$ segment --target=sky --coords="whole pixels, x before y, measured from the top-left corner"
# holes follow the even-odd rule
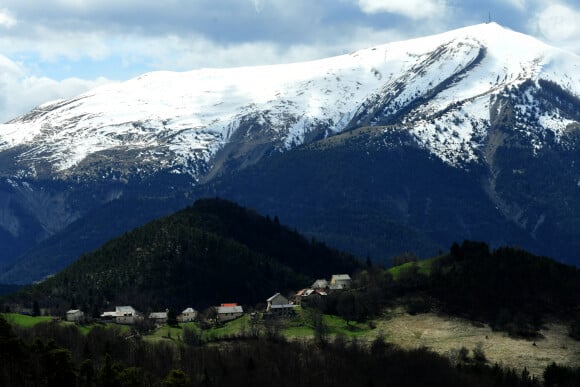
[[[492,20],[508,28],[534,36],[549,44],[580,54],[580,0],[155,0],[1,0],[0,5],[0,122],[5,122],[47,101],[72,97],[104,83],[126,80],[147,72],[160,70],[184,71],[210,67],[232,67],[297,62],[338,55],[380,44],[439,33]]]

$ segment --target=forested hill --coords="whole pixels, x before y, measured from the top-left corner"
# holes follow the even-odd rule
[[[151,222],[107,243],[99,249],[82,257],[57,275],[41,283],[24,289],[19,295],[41,303],[60,304],[65,308],[74,304],[100,310],[114,304],[130,304],[138,308],[182,307],[188,305],[201,308],[221,302],[234,302],[252,304],[263,302],[272,294],[306,286],[316,277],[325,277],[333,273],[349,273],[357,268],[358,262],[354,257],[331,249],[316,241],[310,241],[279,223],[277,218],[264,217],[253,211],[220,199],[204,199],[173,215]]]
[[[537,329],[546,316],[557,317],[565,320],[580,317],[580,270],[575,267],[562,264],[545,257],[538,257],[523,250],[511,248],[501,248],[491,251],[485,243],[465,241],[461,246],[454,244],[449,255],[441,259],[432,266],[430,281],[430,293],[444,302],[447,310],[453,313],[463,313],[475,318],[490,322],[495,328],[513,330],[524,336],[528,330]]]
[[[464,241],[461,245],[454,243],[449,253],[430,260],[408,263],[390,270],[397,278],[396,286],[400,294],[408,297],[419,294],[421,304],[413,307],[418,311],[435,310],[490,324],[494,329],[506,331],[515,336],[535,337],[543,323],[554,319],[571,324],[570,334],[580,340],[580,270],[545,257],[536,256],[521,249],[504,247],[491,251],[485,242]]]

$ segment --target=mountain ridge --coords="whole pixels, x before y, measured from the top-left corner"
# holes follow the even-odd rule
[[[187,173],[197,181],[211,169],[212,159],[238,131],[250,138],[254,132],[266,131],[271,150],[282,150],[307,142],[308,137],[324,136],[367,124],[401,124],[409,127],[421,144],[446,161],[453,162],[453,158],[437,149],[445,144],[462,158],[475,159],[473,146],[462,150],[460,145],[476,137],[487,112],[478,100],[529,79],[564,82],[554,70],[576,68],[579,58],[492,23],[468,27],[433,36],[382,45],[345,55],[304,63],[223,69],[203,69],[180,73],[162,72],[148,73],[120,84],[106,84],[72,99],[44,104],[25,115],[0,126],[0,152],[22,145],[26,150],[15,159],[23,167],[18,173],[33,177],[45,171],[56,176],[78,175],[84,164],[95,164],[89,157],[113,151],[118,154],[130,149],[137,150],[134,158],[140,168],[166,169],[176,173]],[[441,122],[457,130],[462,143],[435,131],[431,112],[448,118]],[[474,124],[455,125],[450,121],[458,119],[458,114],[450,115],[449,110],[455,111],[464,106]],[[565,85],[580,96],[580,80],[568,78]],[[559,135],[563,128],[547,121],[544,125]],[[445,137],[442,141],[427,139],[435,134]],[[461,81],[469,81],[468,86],[456,87]],[[124,163],[119,155],[113,155],[118,164]],[[369,114],[366,105],[373,106]]]
[[[0,127],[0,241],[12,248],[0,261],[17,265],[35,254],[38,243],[60,235],[67,227],[118,200],[164,200],[175,203],[233,192],[227,180],[249,174],[262,174],[249,192],[239,179],[235,184],[244,194],[228,198],[281,217],[310,236],[329,237],[334,241],[349,240],[360,219],[391,224],[378,235],[368,223],[369,234],[350,246],[357,254],[379,256],[396,254],[395,248],[413,249],[412,240],[431,246],[429,252],[449,245],[450,241],[473,238],[508,245],[519,244],[537,253],[573,261],[580,250],[575,230],[580,222],[579,195],[580,97],[579,57],[492,23],[473,26],[429,37],[377,46],[332,58],[295,64],[227,69],[205,69],[182,73],[152,72],[123,83],[106,85],[72,99],[46,104]],[[374,154],[374,158],[354,169],[345,164],[342,171],[331,164],[319,170],[322,155],[309,154],[311,166],[296,163],[295,157],[352,134],[357,140],[335,149],[330,161],[342,152],[352,161]],[[280,179],[295,174],[294,165],[302,165],[303,176],[315,171],[319,181],[332,181],[333,189],[362,196],[325,201],[320,183],[312,185],[307,193],[300,178],[277,197],[272,194]],[[364,251],[371,238],[390,238],[391,233],[404,242],[400,229],[410,236],[408,244],[391,243],[388,254],[375,248]],[[371,200],[360,215],[351,212],[352,225],[322,224],[312,228],[314,222],[340,222],[340,212],[364,199]],[[366,184],[379,176],[384,168],[384,178],[398,178],[387,183],[402,188],[385,195],[384,184]],[[119,223],[127,230],[135,226],[130,204]],[[450,190],[442,184],[449,181],[471,186],[467,189]],[[361,176],[364,189],[349,186],[354,179],[345,174]],[[108,240],[104,233],[86,247],[92,249]],[[407,165],[392,161],[412,149]],[[366,126],[373,132],[372,141],[360,136]],[[455,213],[449,197],[453,197],[463,212]],[[406,176],[388,170],[396,167],[408,170]],[[314,201],[307,205],[291,202],[296,198]],[[423,177],[420,184],[413,182],[413,172]],[[436,180],[427,176],[435,170],[442,175]],[[270,162],[279,169],[264,173]],[[452,178],[458,170],[465,174],[463,179]]]

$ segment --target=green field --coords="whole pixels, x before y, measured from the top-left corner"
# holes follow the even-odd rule
[[[178,342],[182,341],[183,335],[183,329],[181,326],[177,327],[171,327],[166,325],[157,329],[151,334],[145,335],[144,338],[147,341],[152,342],[169,341]]]
[[[296,313],[294,317],[271,321],[277,328],[271,328],[288,340],[314,338],[315,332],[308,312],[301,308],[296,308]],[[206,343],[250,334],[252,324],[248,315],[244,315],[238,319],[201,331],[201,340]],[[350,338],[366,336],[372,330],[367,323],[347,322],[340,317],[329,315],[323,315],[322,319],[326,335],[330,340],[337,335],[343,335]],[[186,323],[175,327],[163,326],[157,329],[151,334],[143,336],[145,340],[153,342],[170,341],[177,343],[183,342],[184,336],[184,328],[188,327],[199,331],[201,329],[194,323]],[[260,335],[267,335],[269,330],[267,326],[270,322],[259,320],[255,326]]]
[[[371,329],[367,323],[347,322],[343,319],[337,316],[331,315],[323,315],[322,318],[325,334],[331,338],[337,335],[343,335],[350,338],[363,336],[368,333]],[[296,316],[293,318],[282,320],[283,324],[281,332],[283,336],[289,339],[306,338],[314,338],[315,332],[311,317],[309,316],[308,311],[299,307],[296,310]]]
[[[239,335],[245,332],[249,329],[249,315],[245,315],[237,319],[215,327],[201,331],[201,337],[203,342],[209,342]],[[167,325],[162,326],[156,329],[153,333],[145,335],[144,339],[151,342],[170,341],[177,343],[183,342],[184,338],[184,328],[195,329],[193,330],[199,331],[200,329],[197,324],[192,322],[193,323],[182,323],[175,327],[171,327]]]
[[[418,273],[426,275],[430,275],[432,266],[434,262],[439,258],[435,258],[422,260],[415,262],[410,262],[397,266],[393,267],[388,270],[396,281],[399,279],[406,273],[411,271],[416,266],[418,270]]]
[[[540,375],[548,364],[556,358],[562,364],[572,366],[579,363],[580,343],[568,337],[566,325],[549,323],[542,331],[542,338],[533,343],[529,341],[510,337],[503,332],[496,332],[486,325],[475,325],[468,320],[430,313],[409,316],[401,307],[391,311],[382,318],[366,323],[346,322],[343,318],[331,315],[322,315],[325,339],[331,341],[340,336],[350,339],[358,339],[369,342],[380,336],[385,338],[389,342],[408,349],[427,347],[443,355],[449,355],[452,351],[462,347],[471,349],[481,343],[490,362],[499,362],[517,369],[527,368],[533,375]],[[276,320],[276,333],[289,340],[310,340],[315,338],[312,314],[308,309],[296,308],[296,315],[291,318]],[[216,327],[201,331],[201,342],[209,345],[213,342],[249,333],[252,325],[248,314],[242,317]],[[184,346],[184,328],[200,330],[196,323],[186,323],[175,327],[163,326],[142,338],[150,343],[165,342]],[[35,317],[9,313],[1,315],[12,324],[27,328],[40,323],[53,321],[51,317]],[[77,325],[67,322],[61,321],[57,323],[64,326],[76,326],[82,334],[87,334],[96,327],[103,327],[118,330],[120,335],[128,335],[132,327],[125,325],[95,323],[87,325]],[[268,334],[267,321],[259,320],[256,326],[263,337]]]
[[[32,327],[40,323],[44,322],[48,322],[52,321],[53,317],[47,316],[38,316],[36,317],[14,313],[3,313],[2,316],[10,323],[14,325],[26,328]]]

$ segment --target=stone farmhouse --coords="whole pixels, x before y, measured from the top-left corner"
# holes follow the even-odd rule
[[[143,316],[139,313],[131,306],[116,306],[115,311],[105,312],[99,317],[108,320],[112,320],[117,323],[120,324],[132,325],[139,321],[143,320]]]
[[[85,319],[85,315],[83,311],[77,309],[73,309],[66,312],[66,321],[80,323],[78,322],[83,322]]]
[[[237,303],[223,303],[217,307],[217,317],[218,321],[223,322],[233,320],[243,315],[243,310],[242,306],[237,305]]]
[[[274,295],[267,299],[267,304],[266,313],[271,315],[280,316],[285,316],[293,314],[294,312],[295,305],[291,304],[288,299],[279,293],[274,294]]]
[[[158,325],[162,325],[168,322],[168,312],[167,310],[164,312],[153,312],[149,314],[149,320],[151,320],[154,324]]]
[[[336,274],[336,275],[332,275],[329,285],[329,289],[332,290],[341,290],[350,288],[352,280],[349,274]]]
[[[182,312],[177,318],[179,322],[190,322],[194,321],[197,317],[198,316],[198,312],[194,309],[190,307],[189,307],[182,311]]]

